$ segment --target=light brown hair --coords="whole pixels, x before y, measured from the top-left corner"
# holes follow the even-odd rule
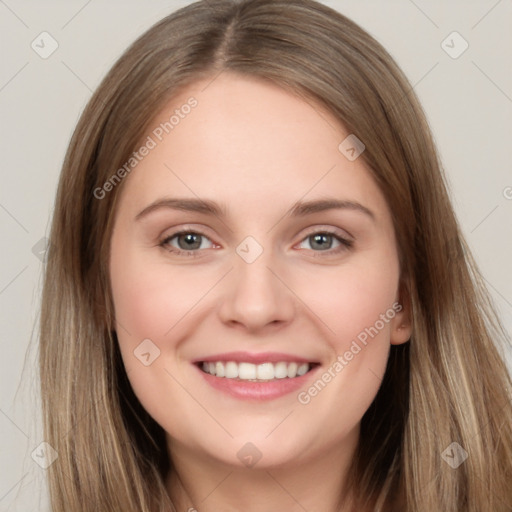
[[[503,512],[512,510],[512,409],[510,401],[511,380],[500,352],[500,340],[507,341],[476,266],[460,232],[450,201],[441,167],[426,119],[409,82],[383,47],[352,21],[327,7],[310,0],[204,0],[181,9],[154,25],[123,54],[94,93],[83,113],[70,142],[59,183],[44,285],[40,340],[40,362],[45,438],[60,455],[48,471],[53,512],[120,511],[165,511],[171,507],[162,479],[173,466],[166,453],[164,431],[144,410],[132,392],[119,354],[114,325],[108,270],[111,229],[122,182],[100,200],[93,195],[130,156],[156,113],[179,91],[196,80],[228,71],[263,78],[304,97],[320,103],[367,146],[362,157],[386,198],[393,218],[400,258],[402,286],[410,300],[414,327],[410,343],[392,347],[386,373],[379,393],[361,421],[361,442],[353,464],[350,483],[358,511],[463,512]],[[455,470],[442,459],[442,452],[455,441],[469,453],[468,459]]]

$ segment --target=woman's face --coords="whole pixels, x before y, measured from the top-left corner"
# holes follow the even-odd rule
[[[111,245],[110,274],[119,343],[129,380],[142,405],[167,432],[171,452],[239,466],[281,467],[356,446],[360,420],[376,395],[384,373],[391,343],[404,343],[411,334],[406,311],[400,307],[398,255],[390,213],[383,196],[355,147],[349,133],[326,111],[262,80],[223,73],[212,82],[197,83],[172,100],[158,116],[141,143],[145,147],[126,168],[130,169],[118,205]]]

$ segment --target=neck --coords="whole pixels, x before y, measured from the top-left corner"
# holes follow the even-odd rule
[[[217,512],[221,510],[225,512],[266,512],[270,509],[296,512],[351,512],[350,500],[345,488],[347,473],[357,445],[359,432],[357,428],[338,447],[330,447],[322,453],[317,453],[314,458],[297,457],[291,462],[272,467],[256,466],[249,468],[232,465],[205,456],[174,442],[169,443],[173,468],[167,478],[167,488],[178,512]]]

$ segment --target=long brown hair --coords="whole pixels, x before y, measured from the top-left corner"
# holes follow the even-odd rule
[[[367,146],[363,158],[387,200],[393,218],[400,257],[402,286],[410,301],[414,327],[410,343],[392,347],[386,374],[375,400],[362,419],[360,445],[353,463],[350,482],[358,510],[433,512],[501,512],[512,510],[512,410],[510,400],[511,379],[504,362],[499,340],[508,342],[459,228],[447,192],[445,180],[425,116],[407,79],[387,52],[371,36],[346,17],[312,0],[202,0],[172,14],[149,29],[118,60],[91,98],[78,123],[67,152],[59,183],[44,285],[40,340],[40,362],[45,438],[60,455],[48,471],[53,512],[118,511],[165,511],[172,507],[163,482],[172,465],[167,456],[163,429],[148,415],[133,394],[119,354],[113,323],[108,268],[110,238],[117,199],[123,188],[123,181],[100,200],[94,194],[128,159],[155,116],[168,100],[192,82],[227,71],[260,77],[324,106]],[[469,457],[456,468],[447,462],[460,445]]]

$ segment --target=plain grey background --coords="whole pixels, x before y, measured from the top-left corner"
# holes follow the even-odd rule
[[[2,243],[0,274],[1,350],[0,369],[0,511],[46,510],[44,486],[45,471],[30,457],[43,440],[38,410],[37,355],[37,321],[40,305],[42,259],[60,168],[69,139],[81,112],[95,87],[124,49],[149,26],[189,1],[62,0],[58,1],[0,0],[0,46],[3,60],[0,68],[1,160],[0,223]],[[512,0],[380,0],[333,0],[324,2],[357,22],[384,45],[408,76],[425,109],[450,182],[453,202],[463,229],[498,308],[507,331],[512,333],[512,174],[511,170],[512,80],[511,54],[512,46]]]

